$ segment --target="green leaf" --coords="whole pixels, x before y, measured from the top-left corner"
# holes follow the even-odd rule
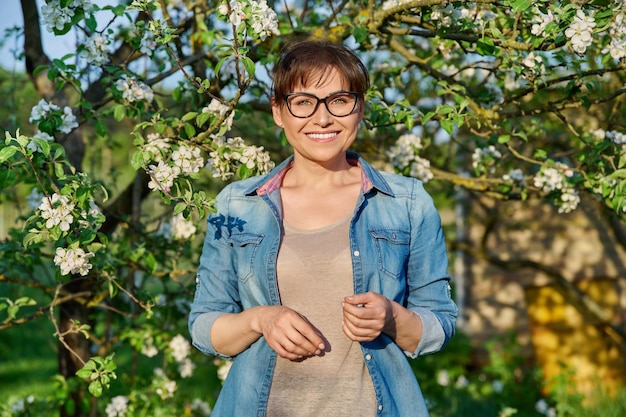
[[[534,153],[534,158],[539,159],[546,159],[547,157],[547,153],[545,150],[541,149],[536,149]]]
[[[488,38],[482,38],[481,40],[477,41],[477,52],[482,55],[487,56],[494,55],[494,54],[496,50],[495,45],[492,39]]]
[[[0,150],[0,163],[2,163],[6,161],[12,157],[16,152],[16,149],[13,147],[6,147],[1,149]]]
[[[180,120],[186,122],[195,118],[198,114],[197,112],[193,112],[193,111],[185,114]]]
[[[513,8],[514,12],[519,13],[524,11],[530,8],[532,4],[529,0],[513,0],[509,2],[512,8]]]
[[[100,381],[94,381],[89,384],[88,390],[90,394],[96,397],[100,397],[102,395],[103,391],[102,385]]]
[[[50,152],[50,144],[51,143],[46,140],[36,137],[34,137],[33,140],[41,151],[46,157],[49,156]]]
[[[103,120],[99,119],[97,119],[94,125],[95,131],[99,136],[104,137],[106,136],[108,132],[108,128],[106,124]]]
[[[86,26],[90,29],[91,32],[95,32],[97,29],[97,21],[93,15],[91,15],[86,18],[85,19]]]
[[[221,59],[220,59],[216,65],[214,71],[216,75],[218,74],[221,68],[221,67],[229,57],[225,57]]]
[[[200,127],[202,127],[207,121],[210,117],[210,114],[208,113],[203,112],[199,114],[198,115],[196,119],[196,124]]]
[[[114,117],[116,121],[121,121],[125,116],[126,110],[124,106],[120,104],[119,104],[114,107]]]
[[[246,56],[242,57],[242,62],[247,73],[249,74],[250,78],[253,78],[255,73],[256,68],[255,64],[253,60]]]
[[[131,157],[131,166],[136,170],[140,168],[144,167],[144,162],[143,153],[139,151],[136,151]]]
[[[455,125],[454,124],[451,120],[446,119],[442,119],[440,122],[441,127],[449,134],[452,134],[454,130]]]
[[[0,169],[0,189],[5,189],[12,185],[16,183],[16,178],[14,170],[8,169]]]
[[[362,27],[355,27],[353,33],[352,33],[356,42],[360,43],[367,39],[367,37],[369,33],[367,29]]]
[[[498,138],[498,143],[503,144],[504,144],[510,141],[511,137],[510,135],[500,135]]]
[[[150,273],[154,273],[156,271],[157,267],[157,262],[153,254],[149,252],[148,251],[142,259],[142,264],[147,268]]]
[[[187,204],[183,202],[178,202],[180,203],[177,203],[174,209],[173,214],[176,215],[183,212],[187,207]]]
[[[186,133],[188,138],[190,138],[194,137],[196,133],[196,129],[190,124],[186,123],[184,126],[185,133]]]

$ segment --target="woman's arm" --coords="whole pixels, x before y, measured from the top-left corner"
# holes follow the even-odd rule
[[[216,319],[211,329],[211,340],[216,351],[223,355],[234,356],[245,350],[261,336],[265,337],[269,346],[276,351],[279,356],[292,360],[296,360],[308,356],[319,355],[325,348],[322,337],[318,330],[303,316],[291,309],[283,306],[260,306],[245,310],[240,313],[223,315]]]
[[[391,337],[402,350],[412,352],[416,350],[422,335],[422,322],[420,317],[412,311],[378,293],[370,292],[345,297],[343,305],[344,316],[343,331],[353,341],[371,341],[383,333]]]

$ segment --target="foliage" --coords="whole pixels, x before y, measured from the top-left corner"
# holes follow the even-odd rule
[[[449,195],[457,185],[495,199],[542,199],[566,214],[576,210],[582,197],[603,202],[600,210],[622,219],[626,210],[626,121],[625,108],[626,11],[623,1],[561,2],[514,0],[481,3],[407,0],[326,2],[135,0],[101,7],[88,0],[46,0],[39,11],[45,31],[60,37],[75,33],[77,52],[50,60],[36,35],[24,27],[24,54],[41,100],[32,104],[28,121],[12,118],[0,146],[0,201],[30,202],[0,245],[0,285],[13,284],[36,292],[21,291],[0,298],[0,331],[47,316],[69,364],[57,381],[67,415],[78,415],[91,406],[110,414],[156,415],[176,388],[176,380],[192,375],[191,347],[184,336],[187,305],[193,293],[194,271],[202,236],[197,226],[213,208],[213,196],[220,183],[269,171],[273,165],[266,145],[282,158],[287,152],[284,139],[268,124],[270,83],[267,75],[282,46],[301,38],[322,38],[351,45],[371,69],[372,85],[358,149],[379,162],[390,161],[397,172],[434,182]],[[119,378],[113,353],[126,348],[143,357],[163,356],[162,371],[114,397]],[[132,138],[123,144],[116,135],[121,128]],[[34,1],[24,1],[25,12],[37,12]],[[496,365],[491,371],[500,378],[508,376]],[[87,401],[88,392],[107,401]]]

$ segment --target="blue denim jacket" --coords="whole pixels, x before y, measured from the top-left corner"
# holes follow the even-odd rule
[[[355,294],[373,290],[409,308],[420,316],[423,324],[422,338],[414,352],[404,352],[384,333],[372,342],[361,343],[362,353],[373,382],[378,406],[377,416],[402,417],[425,417],[428,412],[418,384],[405,355],[413,358],[440,350],[454,334],[457,310],[450,296],[449,276],[447,272],[447,254],[439,217],[432,200],[418,180],[376,170],[356,154],[349,152],[348,159],[362,168],[363,187],[350,226],[350,240]],[[236,182],[225,187],[216,199],[216,212],[209,217],[207,233],[197,274],[197,287],[189,319],[189,327],[194,346],[206,354],[227,357],[215,351],[211,343],[210,330],[214,320],[224,313],[236,313],[254,306],[280,304],[276,275],[276,265],[282,228],[279,183],[293,159],[289,158],[269,174]],[[236,356],[212,413],[213,417],[233,417],[264,416],[277,355],[261,337],[246,350]]]

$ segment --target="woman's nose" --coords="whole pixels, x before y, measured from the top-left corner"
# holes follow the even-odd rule
[[[326,107],[325,103],[320,103],[320,104],[313,115],[314,122],[322,126],[326,126],[332,123],[332,116]]]

